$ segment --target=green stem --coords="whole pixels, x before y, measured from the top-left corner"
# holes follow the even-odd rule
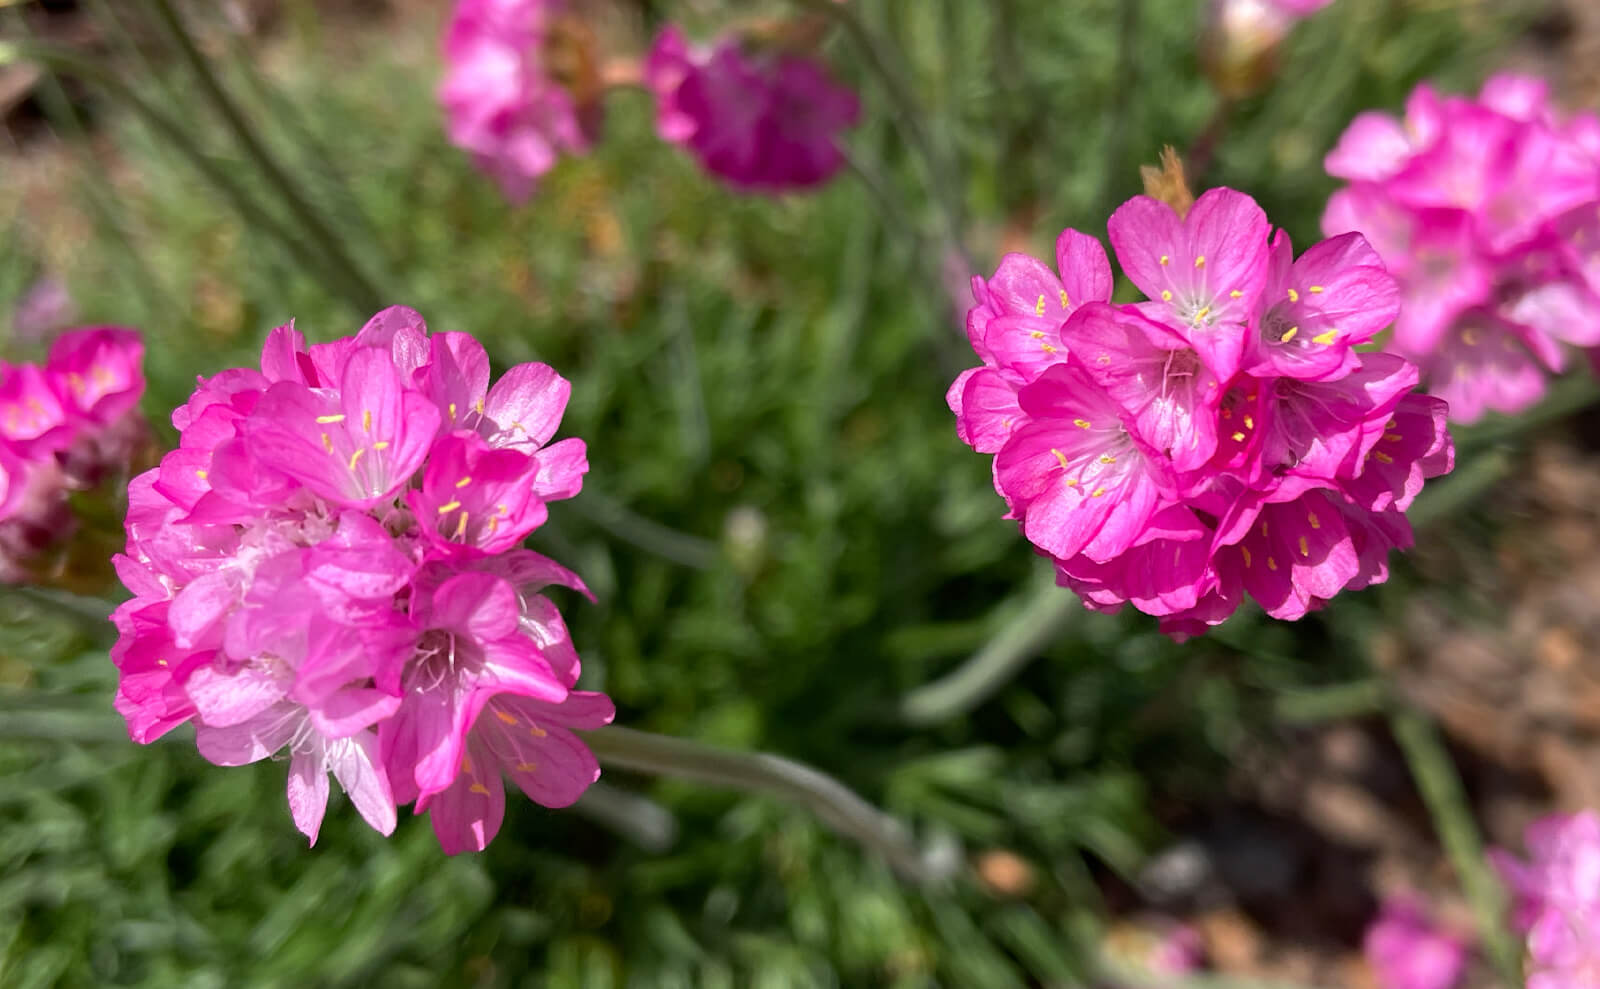
[[[364,312],[375,312],[384,302],[383,295],[347,253],[337,233],[326,224],[318,212],[301,194],[294,181],[265,146],[222,86],[169,0],[146,0],[161,22],[200,85],[201,94],[208,101],[311,239],[335,270],[335,275],[346,299]]]
[[[867,67],[880,81],[896,112],[896,123],[921,157],[928,172],[934,199],[944,217],[951,241],[963,258],[968,270],[976,270],[976,264],[965,244],[964,229],[964,204],[947,161],[924,124],[925,116],[918,100],[895,56],[891,55],[889,46],[876,37],[862,20],[854,5],[827,0],[796,0],[801,4],[835,20],[863,53]]]
[[[740,752],[688,740],[639,731],[612,725],[584,735],[586,743],[603,764],[618,769],[672,777],[771,795],[796,803],[814,813],[824,824],[883,856],[900,873],[919,882],[936,882],[951,878],[960,863],[959,856],[919,850],[900,822],[875,808],[833,778],[800,763],[771,754]]]
[[[1542,402],[1534,408],[1514,417],[1497,417],[1485,423],[1461,431],[1458,452],[1469,452],[1522,434],[1536,427],[1564,418],[1593,404],[1600,400],[1600,383],[1587,373],[1580,373],[1565,377],[1555,382]]]
[[[1507,986],[1521,985],[1519,950],[1507,931],[1505,892],[1488,865],[1480,835],[1471,814],[1459,775],[1433,723],[1416,710],[1402,707],[1390,711],[1390,725],[1395,738],[1401,748],[1447,854],[1455,870],[1475,915],[1482,945]]]
[[[597,491],[585,489],[584,496],[570,502],[572,511],[613,536],[646,551],[691,569],[708,570],[716,566],[720,553],[716,544],[700,537],[680,532],[635,513],[620,502]]]
[[[998,691],[1055,639],[1084,608],[1075,595],[1042,580],[1022,604],[1009,603],[1000,618],[1001,632],[950,674],[910,691],[901,704],[901,717],[908,723],[917,725],[938,723],[969,712]]]
[[[659,854],[669,851],[678,836],[678,823],[672,812],[646,797],[613,787],[603,782],[595,782],[574,805],[573,809],[617,834],[648,853]]]

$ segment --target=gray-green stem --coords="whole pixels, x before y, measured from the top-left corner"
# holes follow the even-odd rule
[[[837,780],[809,766],[772,754],[743,752],[613,725],[585,734],[585,740],[602,764],[615,769],[672,777],[774,796],[806,808],[827,826],[882,856],[899,873],[918,882],[938,882],[951,878],[960,865],[960,856],[938,850],[924,851],[916,845],[903,824],[863,800]]]
[[[375,312],[384,302],[382,294],[345,250],[342,240],[303,196],[294,181],[266,147],[227,92],[192,38],[169,0],[146,0],[195,76],[203,96],[211,105],[311,239],[334,268],[346,299],[365,312]]]

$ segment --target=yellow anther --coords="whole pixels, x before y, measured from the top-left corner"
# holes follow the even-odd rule
[[[1116,458],[1106,454],[1100,455],[1099,461],[1101,464],[1108,465],[1115,462]]]
[[[1194,268],[1199,268],[1204,267],[1206,260],[1205,255],[1200,255],[1195,258],[1194,263]]]
[[[1292,326],[1280,336],[1280,343],[1289,343],[1299,333],[1299,326]]]
[[[531,762],[520,762],[516,764],[515,769],[517,772],[528,773],[534,773],[538,768],[538,764]]]
[[[328,452],[332,452],[333,448],[331,440],[327,433],[321,433],[321,440],[325,448]]]
[[[1330,329],[1312,338],[1314,342],[1320,345],[1327,345],[1332,343],[1337,337],[1337,329]]]
[[[1047,344],[1041,344],[1042,351],[1052,354],[1058,352],[1059,349],[1050,344],[1046,343]]]
[[[1274,557],[1270,556],[1267,559],[1268,570],[1275,571],[1279,568]]]
[[[1319,294],[1324,291],[1324,287],[1319,285],[1313,285],[1308,287],[1308,291],[1313,294]]]
[[[1307,538],[1303,535],[1298,538],[1298,547],[1300,554],[1304,557],[1309,556],[1309,551]]]
[[[503,516],[508,514],[508,507],[504,504],[497,504],[496,507],[497,511]]]
[[[363,427],[364,431],[370,432],[372,425],[372,414],[370,410],[363,410]]]
[[[1229,294],[1230,298],[1235,299],[1241,298],[1243,294],[1242,291],[1236,289],[1234,290],[1230,290]]]
[[[1373,455],[1381,462],[1385,464],[1391,464],[1394,462],[1391,456],[1381,451],[1375,451]]]
[[[1033,331],[1029,334],[1032,339],[1043,339],[1046,334],[1042,331]]]
[[[532,737],[539,738],[543,738],[547,736],[547,732],[538,726],[530,724],[529,733]]]
[[[1102,486],[1101,488],[1097,488],[1091,493],[1091,497],[1101,497],[1106,493],[1104,488]]]
[[[1307,520],[1313,530],[1320,529],[1320,520],[1314,512],[1308,512]]]
[[[1035,309],[1035,314],[1038,316],[1043,316],[1046,308],[1046,297],[1044,294],[1040,294],[1036,302]]]
[[[355,470],[357,464],[366,451],[365,448],[359,448],[351,454],[348,463],[348,467],[351,471]]]
[[[1063,469],[1067,468],[1070,465],[1068,459],[1062,451],[1052,448],[1050,452],[1054,455]]]
[[[1243,421],[1246,429],[1253,429],[1254,427],[1253,417],[1247,413],[1243,418]]]
[[[1252,564],[1252,557],[1250,552],[1247,547],[1240,546],[1240,549],[1244,564],[1248,569]]]
[[[482,783],[474,783],[469,788],[470,792],[486,796],[488,796],[490,792],[488,788]]]
[[[507,712],[496,708],[494,713],[501,721],[509,725],[513,725],[518,722],[515,716]]]
[[[379,451],[385,450],[391,446],[390,442],[385,440],[381,440],[374,443],[372,447],[374,450]]]
[[[1086,430],[1091,428],[1091,423],[1084,419],[1079,418],[1074,420],[1074,425],[1081,429],[1085,429]]]
[[[1231,437],[1234,442],[1243,442],[1246,438],[1246,434],[1242,432],[1234,432]]]
[[[1096,363],[1103,366],[1108,365],[1112,360],[1109,354],[1105,353],[1100,353],[1096,359]]]
[[[157,665],[163,667],[169,667],[169,662],[165,659],[157,659]]]
[[[1475,328],[1467,327],[1462,330],[1461,335],[1462,341],[1469,346],[1476,346],[1479,342],[1479,337]]]
[[[1269,526],[1267,521],[1263,520],[1259,526],[1259,532],[1264,537],[1268,536],[1269,532]]]
[[[333,414],[316,417],[315,421],[320,424],[332,424],[342,422],[346,417],[342,414]]]
[[[472,480],[471,475],[467,476],[464,476],[455,483],[455,487],[458,489],[468,486]]]
[[[439,515],[447,514],[461,508],[461,502],[457,500],[453,500],[441,506],[437,509]]]
[[[196,477],[202,480],[206,480],[208,476],[208,471],[201,469],[197,469],[195,472]]]
[[[1065,289],[1061,289],[1059,295],[1060,303],[1063,309],[1070,307],[1070,298],[1068,293]]]
[[[448,414],[451,421],[455,420],[457,416],[457,404],[452,402],[448,406]]]
[[[1194,325],[1198,325],[1208,317],[1212,307],[1206,306],[1197,311],[1193,318]]]
[[[467,755],[463,755],[462,764],[461,763],[463,771],[470,775],[474,775],[474,771],[470,757]]]
[[[476,400],[474,406],[474,410],[480,415],[484,414],[485,406],[485,399],[481,397]]]
[[[459,517],[458,524],[452,538],[459,539],[463,537],[467,527],[469,518],[469,513],[463,510]]]
[[[487,525],[489,532],[492,533],[496,531],[500,520],[496,517],[492,516],[488,520]]]
[[[1172,298],[1172,293],[1168,290],[1163,289],[1161,293],[1162,300],[1170,302]]]
[[[1295,288],[1288,288],[1288,297],[1291,303],[1297,303],[1299,300],[1299,294]]]
[[[1387,442],[1399,442],[1403,441],[1403,435],[1393,432],[1386,432],[1383,437]]]
[[[1078,487],[1080,482],[1076,479],[1069,478],[1065,480],[1065,486],[1072,488]]]
[[[1158,262],[1163,266],[1169,265],[1170,259],[1168,255],[1162,254]]]

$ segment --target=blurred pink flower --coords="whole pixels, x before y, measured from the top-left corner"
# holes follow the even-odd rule
[[[982,366],[964,372],[946,393],[962,441],[994,457],[993,482],[1029,542],[1056,561],[1058,579],[1096,610],[1113,611],[1130,601],[1176,638],[1196,634],[1230,615],[1248,592],[1275,618],[1298,619],[1336,595],[1387,579],[1387,551],[1411,545],[1404,513],[1427,479],[1449,471],[1454,457],[1441,400],[1413,394],[1418,369],[1400,356],[1353,349],[1370,341],[1398,312],[1398,289],[1375,252],[1359,234],[1340,235],[1315,245],[1298,258],[1251,198],[1231,189],[1212,189],[1183,218],[1163,202],[1142,195],[1121,206],[1108,221],[1110,240],[1128,278],[1150,297],[1144,302],[1112,306],[1110,265],[1098,240],[1067,230],[1058,238],[1056,268],[1020,254],[1006,255],[990,279],[975,278],[966,331]]]
[[[288,800],[295,825],[314,842],[324,816],[331,773],[369,824],[386,835],[395,827],[397,802],[432,810],[438,839],[450,853],[485,847],[501,824],[501,767],[534,799],[555,807],[573,802],[598,775],[598,766],[580,741],[556,725],[593,729],[609,721],[613,709],[604,695],[574,691],[579,664],[555,606],[536,592],[554,582],[587,593],[575,574],[517,545],[546,518],[545,502],[578,493],[587,464],[581,439],[549,443],[564,413],[570,386],[546,365],[519,365],[490,388],[488,356],[469,334],[429,334],[417,313],[396,306],[377,315],[355,336],[310,347],[291,324],[271,332],[258,370],[238,367],[201,382],[188,403],[173,414],[180,447],[130,485],[126,554],[115,562],[133,597],[112,616],[121,636],[111,655],[122,675],[116,703],[140,743],[192,719],[201,755],[222,766],[254,762],[288,750]],[[498,735],[520,716],[530,742]],[[484,754],[517,752],[506,766]]]
[[[1528,989],[1589,989],[1600,984],[1600,814],[1588,810],[1570,815],[1555,815],[1536,822],[1524,834],[1529,857],[1525,862],[1500,849],[1491,850],[1491,860],[1513,893],[1515,902],[1514,921],[1528,935]]]
[[[834,81],[819,63],[792,53],[751,53],[736,37],[725,37],[708,46],[691,45],[677,25],[668,25],[654,41],[645,66],[645,82],[657,100],[657,132],[662,139],[686,149],[708,171],[743,191],[772,193],[818,185],[830,179],[845,162],[837,141],[841,132],[855,125],[860,110],[855,93]]]
[[[1547,375],[1564,367],[1563,345],[1600,346],[1600,268],[1593,263],[1600,248],[1600,118],[1588,113],[1565,118],[1550,105],[1544,81],[1529,76],[1497,75],[1486,82],[1476,100],[1440,96],[1424,83],[1408,99],[1403,120],[1376,111],[1358,115],[1325,160],[1326,170],[1350,183],[1332,196],[1323,218],[1324,232],[1361,231],[1400,282],[1402,305],[1391,346],[1419,365],[1428,391],[1449,401],[1452,420],[1472,423],[1489,410],[1513,415],[1536,403],[1545,394]]]
[[[1202,65],[1212,82],[1224,96],[1231,98],[1246,96],[1260,89],[1275,74],[1278,48],[1297,22],[1329,5],[1333,0],[1202,0],[1205,6],[1200,52]]]
[[[45,276],[34,283],[17,303],[12,315],[12,332],[20,341],[37,342],[48,340],[54,333],[70,324],[76,318],[76,307],[64,282],[55,277]]]
[[[1440,930],[1429,919],[1421,903],[1412,897],[1395,897],[1384,902],[1379,915],[1367,929],[1363,943],[1364,954],[1382,989],[1450,989],[1461,980],[1468,957],[1468,947],[1463,939]]]
[[[450,141],[470,154],[479,168],[497,181],[508,199],[519,204],[530,196],[538,179],[552,168],[561,154],[581,154],[589,149],[590,139],[581,126],[575,97],[552,76],[544,56],[554,18],[566,9],[566,0],[457,0],[444,41],[446,72],[438,94],[446,114]]]

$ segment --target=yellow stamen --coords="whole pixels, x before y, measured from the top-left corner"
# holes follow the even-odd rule
[[[1163,301],[1171,301],[1172,297],[1172,293],[1168,290],[1163,290],[1161,293],[1161,297]]]
[[[1057,348],[1049,344],[1041,344],[1042,351],[1053,354],[1057,352]]]
[[[1299,333],[1299,326],[1292,326],[1280,336],[1280,343],[1289,343]]]
[[[485,404],[485,400],[481,397],[475,401],[474,410],[480,415],[484,414]]]
[[[1091,423],[1083,419],[1079,418],[1074,420],[1074,425],[1081,429],[1085,429],[1086,430],[1091,428]]]
[[[1479,342],[1479,337],[1477,331],[1471,327],[1467,327],[1462,330],[1461,335],[1462,341],[1469,346],[1476,346]]]
[[[1320,529],[1320,520],[1314,512],[1308,512],[1308,521],[1313,530]]]
[[[1032,331],[1029,336],[1034,339],[1041,339],[1045,337],[1045,333],[1042,331]]]
[[[196,477],[202,480],[206,480],[208,476],[208,471],[201,469],[197,469],[195,472]]]
[[[532,773],[536,771],[538,767],[536,763],[528,762],[520,762],[516,764],[515,769],[517,772],[528,773]]]
[[[472,479],[470,476],[464,476],[455,483],[455,487],[459,489],[467,486],[471,483]]]
[[[1324,287],[1319,285],[1313,285],[1308,287],[1308,291],[1313,294],[1319,294],[1324,291]]]
[[[1246,438],[1246,434],[1242,432],[1234,432],[1231,437],[1235,442],[1243,442]]]
[[[1393,442],[1399,442],[1403,441],[1403,436],[1400,434],[1392,432],[1386,432],[1383,437],[1386,441]]]
[[[1381,451],[1376,451],[1373,455],[1381,462],[1385,464],[1391,464],[1394,462],[1391,456]]]
[[[1327,345],[1332,343],[1337,337],[1337,329],[1329,329],[1329,330],[1312,338],[1314,342],[1320,345]]]
[[[1164,254],[1160,257],[1159,262],[1163,267],[1169,264],[1170,260],[1169,256]]]
[[[1046,308],[1046,295],[1040,294],[1036,302],[1035,310],[1036,316],[1043,316]]]
[[[1201,255],[1196,257],[1194,263],[1194,268],[1202,268],[1205,264],[1206,260],[1205,256]]]
[[[461,507],[461,502],[457,500],[453,500],[437,508],[438,514],[442,515],[455,511]]]
[[[1074,488],[1078,487],[1080,482],[1076,479],[1069,478],[1065,480],[1065,487]]]
[[[1304,557],[1309,556],[1308,542],[1306,537],[1302,535],[1298,540],[1298,547],[1300,554]]]
[[[1247,430],[1255,428],[1254,427],[1253,417],[1247,413],[1242,419]]]
[[[1052,448],[1050,452],[1057,458],[1058,462],[1063,469],[1066,469],[1069,465],[1068,458],[1060,450]]]
[[[504,723],[510,725],[516,724],[517,720],[515,716],[505,711],[498,709],[494,709],[494,714]]]
[[[348,466],[351,471],[355,470],[357,464],[366,451],[365,448],[359,448],[352,453],[348,462]]]
[[[468,524],[469,516],[468,512],[462,511],[460,515],[456,530],[452,538],[457,539],[462,539]]]
[[[1063,309],[1070,307],[1070,299],[1069,295],[1065,289],[1062,289],[1059,294],[1060,303]]]
[[[1192,322],[1197,325],[1204,321],[1211,311],[1211,307],[1207,306],[1201,308],[1195,315]]]
[[[532,737],[539,738],[543,738],[547,736],[547,732],[538,726],[530,724],[529,733]]]
[[[1241,298],[1243,294],[1242,291],[1236,289],[1234,290],[1230,290],[1229,294],[1230,298],[1236,299]]]
[[[372,414],[370,410],[363,410],[363,427],[364,431],[369,432],[371,431],[372,421]]]
[[[1098,488],[1091,493],[1091,497],[1102,497],[1105,493],[1105,488]]]
[[[1270,556],[1267,559],[1268,570],[1275,571],[1279,568],[1274,557]]]
[[[1240,546],[1240,549],[1244,564],[1248,569],[1252,564],[1252,557],[1248,548]]]
[[[342,422],[346,417],[342,414],[333,414],[316,417],[315,421],[320,424],[330,424]]]
[[[322,433],[321,438],[323,445],[328,452],[332,452],[333,448],[330,437],[327,433]]]
[[[1102,464],[1110,464],[1114,463],[1116,458],[1109,455],[1104,454],[1100,456],[1099,461]]]
[[[1288,288],[1288,297],[1291,303],[1297,303],[1299,300],[1299,294],[1295,288]]]
[[[462,759],[462,770],[471,776],[474,772],[470,756],[464,755]]]
[[[484,784],[480,783],[474,783],[469,788],[470,792],[481,795],[488,796],[490,792]]]
[[[372,448],[377,451],[387,450],[391,444],[387,440],[382,440],[374,443]]]
[[[457,404],[452,402],[448,406],[448,415],[453,422],[457,416]]]

